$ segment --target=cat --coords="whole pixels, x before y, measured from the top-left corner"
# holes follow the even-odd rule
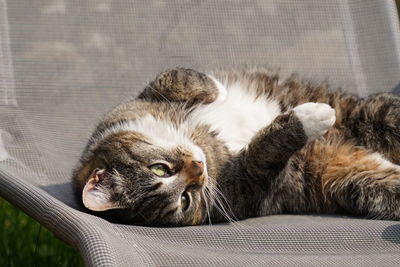
[[[330,92],[327,84],[315,84],[293,76],[283,81],[274,73],[262,68],[222,71],[207,74],[181,67],[162,72],[135,98],[116,107],[101,120],[90,139],[72,175],[75,192],[85,208],[91,212],[119,222],[151,226],[183,226],[236,220],[282,213],[300,214],[311,213],[348,213],[376,219],[400,220],[400,97],[386,93],[380,93],[364,99],[338,91]]]

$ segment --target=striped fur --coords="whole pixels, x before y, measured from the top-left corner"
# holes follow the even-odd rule
[[[363,99],[337,91],[332,93],[326,84],[314,84],[294,76],[282,81],[277,74],[258,68],[243,70],[217,71],[208,75],[189,69],[177,68],[160,73],[143,91],[137,98],[120,105],[107,114],[95,130],[73,174],[76,195],[81,199],[83,191],[90,193],[85,205],[95,213],[113,220],[138,224],[179,226],[221,221],[282,213],[326,213],[345,212],[370,218],[400,220],[400,98],[389,94],[379,94]],[[156,177],[148,169],[156,162],[162,162],[174,171],[169,177]],[[107,210],[99,212],[89,203],[100,203]]]

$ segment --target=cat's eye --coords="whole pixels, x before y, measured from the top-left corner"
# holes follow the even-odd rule
[[[163,164],[155,164],[150,166],[149,167],[149,168],[156,176],[161,177],[170,177],[173,173],[167,165]]]
[[[189,194],[185,191],[181,196],[181,207],[183,211],[185,211],[189,208],[190,204],[190,198]]]

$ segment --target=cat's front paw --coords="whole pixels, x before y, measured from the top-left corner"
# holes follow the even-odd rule
[[[190,105],[199,103],[208,104],[225,98],[226,94],[226,90],[223,85],[214,78],[204,73],[202,73],[192,69],[178,67],[176,68],[167,70],[159,74],[144,90],[138,97],[139,99],[163,101],[186,102],[190,107]]]
[[[334,124],[336,120],[335,110],[327,104],[321,103],[316,103],[308,102],[293,108],[295,114],[301,122],[303,126],[304,131],[308,138],[308,142],[318,138],[326,133]]]

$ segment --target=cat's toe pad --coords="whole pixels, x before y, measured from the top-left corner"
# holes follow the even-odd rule
[[[303,128],[307,136],[309,141],[316,139],[325,134],[334,124],[336,120],[335,110],[331,108],[328,104],[320,103],[316,103],[308,102],[310,103],[305,103],[298,106],[293,109],[294,113],[303,124]]]

